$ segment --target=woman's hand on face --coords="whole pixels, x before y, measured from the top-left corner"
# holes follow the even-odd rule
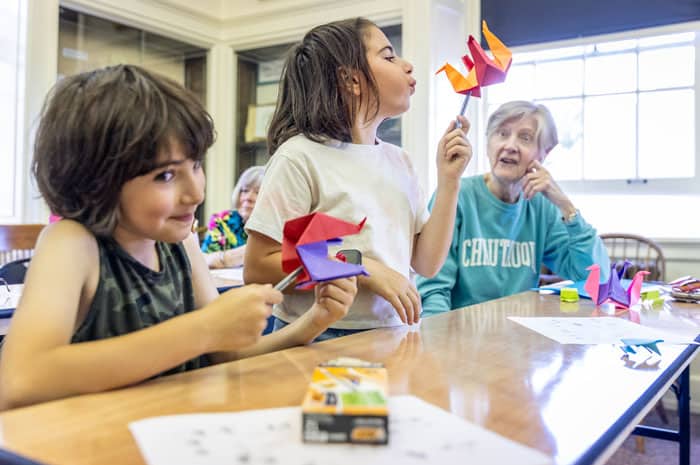
[[[371,277],[365,278],[365,284],[371,291],[387,300],[394,308],[403,323],[408,324],[418,323],[421,312],[421,298],[414,284],[401,274],[390,268],[378,262],[371,269],[367,267]]]
[[[561,209],[571,203],[569,199],[552,177],[548,170],[545,169],[539,161],[534,160],[527,166],[527,171],[522,181],[523,185],[523,195],[526,200],[531,200],[539,191],[551,202]]]
[[[438,144],[437,159],[438,181],[439,185],[445,182],[458,182],[461,176],[472,157],[472,149],[471,145],[466,137],[470,124],[466,117],[459,115],[458,118],[462,128],[456,128],[455,121],[452,121]]]

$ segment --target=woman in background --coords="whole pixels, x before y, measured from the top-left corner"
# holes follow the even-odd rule
[[[433,278],[418,278],[418,289],[421,295],[424,317],[524,291],[537,286],[542,263],[564,279],[581,280],[587,277],[586,267],[596,263],[604,270],[609,270],[609,259],[604,246],[593,227],[584,220],[581,214],[542,164],[549,153],[558,143],[557,130],[551,114],[545,106],[524,101],[512,101],[504,104],[490,116],[487,126],[487,149],[490,171],[483,175],[462,178],[452,241],[447,259],[439,273]]]
[[[225,268],[241,266],[243,262],[247,237],[244,227],[254,208],[264,173],[264,166],[254,166],[245,170],[240,177],[232,193],[232,209],[213,214],[208,224],[208,230],[201,247],[209,268]]]

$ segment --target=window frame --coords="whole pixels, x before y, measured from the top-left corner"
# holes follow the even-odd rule
[[[690,87],[694,92],[694,136],[695,172],[693,177],[685,178],[661,178],[644,180],[640,179],[628,180],[624,179],[614,180],[563,180],[557,181],[567,193],[572,195],[603,194],[658,195],[683,194],[700,195],[700,142],[698,134],[700,134],[700,21],[678,24],[568,40],[521,46],[512,48],[513,54],[539,52],[561,48],[583,46],[604,42],[631,39],[639,39],[656,36],[688,32],[695,32],[695,37],[692,43],[695,49],[694,85]],[[488,120],[489,95],[487,87],[481,104],[481,127],[485,128]],[[486,157],[480,157],[479,172],[487,171]],[[486,147],[486,134],[479,134],[478,143],[480,147]],[[633,93],[637,94],[651,92],[647,90],[640,91],[638,87]],[[635,126],[639,124],[639,115],[638,110]],[[593,96],[582,92],[581,97]],[[611,51],[604,54],[621,53]]]
[[[12,165],[12,177],[10,181],[11,187],[9,191],[11,198],[6,204],[9,208],[10,215],[0,215],[0,222],[11,224],[22,222],[22,213],[23,189],[22,176],[25,161],[23,157],[25,141],[24,137],[25,97],[26,60],[27,4],[26,0],[17,0],[17,24],[14,61],[15,69],[15,89],[14,96],[9,105],[10,114],[14,114],[14,125],[8,132],[13,134],[7,144],[9,155],[8,160]]]

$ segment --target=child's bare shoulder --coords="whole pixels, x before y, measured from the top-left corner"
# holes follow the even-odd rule
[[[97,253],[97,242],[93,233],[83,225],[73,220],[64,219],[54,223],[50,224],[43,229],[37,241],[36,250],[38,254],[44,249],[50,249],[54,250],[59,247],[67,252],[72,251],[79,251],[82,253]]]

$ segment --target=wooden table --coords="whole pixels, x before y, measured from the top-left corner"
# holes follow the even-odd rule
[[[391,394],[409,393],[504,436],[548,454],[558,464],[604,463],[679,374],[684,373],[695,353],[696,346],[662,345],[663,357],[656,369],[634,369],[625,365],[620,348],[612,345],[561,345],[505,318],[509,316],[590,316],[595,310],[589,300],[561,309],[558,297],[529,292],[424,319],[417,332],[404,327],[376,330],[152,381],[135,387],[94,395],[86,395],[2,413],[0,423],[4,448],[43,462],[55,464],[136,464],[144,462],[126,425],[134,420],[161,415],[200,412],[232,411],[300,405],[314,366],[328,359],[344,355],[385,363],[388,368]],[[673,303],[660,311],[676,319],[700,323],[700,305]],[[643,312],[644,322],[658,318],[659,310]]]

